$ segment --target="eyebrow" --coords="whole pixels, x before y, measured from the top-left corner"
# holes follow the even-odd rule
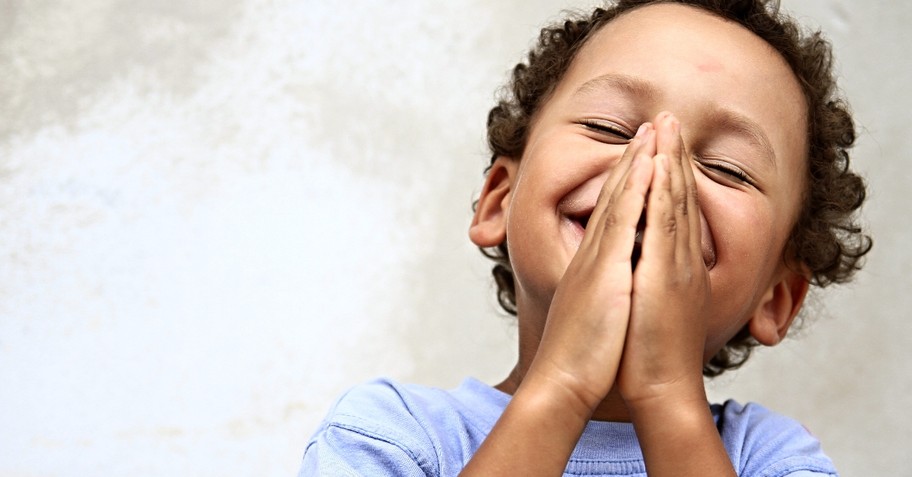
[[[727,108],[714,108],[707,116],[708,123],[714,126],[747,138],[751,143],[761,148],[767,161],[775,168],[775,152],[768,137],[758,124],[742,114]],[[586,82],[577,89],[573,96],[601,93],[607,90],[618,90],[631,96],[642,98],[659,98],[659,90],[655,85],[641,78],[617,73],[610,73],[592,79]]]
[[[658,90],[654,85],[640,78],[622,74],[606,74],[592,79],[580,86],[574,94],[574,96],[601,92],[606,89],[611,89],[620,90],[631,95],[641,97],[653,97],[657,96]]]
[[[763,153],[763,157],[774,169],[776,164],[776,155],[767,136],[759,125],[742,114],[729,109],[715,109],[708,114],[709,123],[738,135],[745,137],[752,143],[762,149]]]

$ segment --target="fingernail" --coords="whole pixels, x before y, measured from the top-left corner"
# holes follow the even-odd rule
[[[638,129],[635,135],[635,137],[639,138],[643,136],[646,132],[648,123],[643,123]]]

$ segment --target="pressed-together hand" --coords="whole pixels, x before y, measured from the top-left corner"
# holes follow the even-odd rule
[[[647,123],[640,128],[604,185],[590,218],[581,244],[558,286],[552,300],[541,343],[527,377],[542,376],[565,391],[570,399],[575,399],[574,406],[586,419],[609,392],[614,383],[624,348],[634,288],[631,259],[638,224],[646,203],[647,194],[655,174],[656,132],[652,125]]]
[[[694,176],[680,136],[680,123],[668,112],[658,116],[654,125],[644,124],[605,184],[580,246],[555,292],[541,344],[529,374],[543,373],[579,400],[583,410],[591,413],[615,384],[628,405],[668,396],[705,402],[701,373],[705,332],[703,308],[708,299],[708,277],[701,249],[701,224]],[[646,217],[641,256],[633,272],[631,256],[644,205]]]
[[[643,239],[642,254],[633,277],[632,303],[622,359],[617,378],[617,387],[629,408],[653,399],[691,400],[705,406],[705,397],[702,375],[704,348],[706,336],[704,307],[709,301],[709,280],[701,245],[701,221],[694,175],[681,138],[679,121],[669,114],[665,112],[656,118],[656,142],[658,166],[650,190],[646,211],[646,227]]]

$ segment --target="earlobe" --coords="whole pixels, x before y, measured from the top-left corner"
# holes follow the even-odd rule
[[[787,267],[783,267],[781,279],[768,289],[749,324],[751,335],[760,343],[767,346],[774,346],[783,340],[799,311],[809,288],[809,282],[806,276],[792,270]]]
[[[494,247],[500,245],[506,239],[506,218],[509,207],[514,178],[516,174],[517,164],[514,160],[504,157],[498,157],[491,166],[476,206],[475,213],[469,231],[469,235],[472,242],[479,247]]]

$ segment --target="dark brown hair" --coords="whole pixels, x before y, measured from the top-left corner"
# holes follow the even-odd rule
[[[798,218],[794,225],[783,257],[804,264],[811,273],[811,282],[820,287],[849,281],[861,265],[861,258],[870,250],[872,242],[858,224],[855,215],[866,195],[864,180],[849,168],[849,149],[854,144],[856,133],[852,117],[847,104],[840,96],[834,75],[831,45],[819,31],[805,33],[788,17],[778,12],[778,3],[759,0],[621,0],[609,7],[595,9],[589,16],[572,18],[542,29],[537,43],[528,54],[527,60],[516,65],[498,103],[489,113],[487,123],[488,144],[492,153],[492,163],[499,156],[521,159],[534,115],[546,102],[580,49],[596,31],[623,13],[644,5],[659,3],[673,3],[693,6],[739,24],[767,42],[785,59],[802,87],[808,110],[807,184]],[[498,302],[507,313],[516,315],[515,282],[505,241],[497,247],[482,249],[482,253],[495,262],[492,272],[498,289]],[[746,361],[757,344],[745,327],[704,366],[703,375],[716,376],[727,370],[739,367]]]

